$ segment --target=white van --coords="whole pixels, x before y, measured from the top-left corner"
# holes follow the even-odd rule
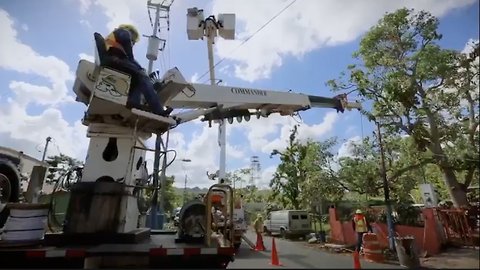
[[[266,219],[264,222],[264,232],[268,234],[268,235],[277,234],[281,235],[283,238],[292,237],[304,237],[312,232],[310,218],[307,211],[299,210],[281,210],[279,211],[273,211],[268,214]]]

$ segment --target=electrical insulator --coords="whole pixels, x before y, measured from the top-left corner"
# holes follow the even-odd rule
[[[148,46],[146,56],[147,59],[153,61],[157,60],[158,56],[158,52],[160,47],[160,41],[161,41],[158,37],[152,36],[150,36],[148,42]]]

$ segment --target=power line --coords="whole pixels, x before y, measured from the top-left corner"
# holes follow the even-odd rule
[[[249,37],[244,40],[235,48],[228,53],[228,55],[230,55],[242,46],[257,34],[262,30],[275,19],[285,11],[297,1],[298,0],[293,0],[293,1],[281,10],[257,30]],[[196,80],[199,80],[208,74],[209,74],[209,72],[220,64],[225,60],[226,60],[226,57],[221,58],[217,63],[215,63],[211,69],[209,69]]]

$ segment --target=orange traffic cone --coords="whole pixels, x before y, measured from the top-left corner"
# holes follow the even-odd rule
[[[263,238],[261,234],[259,233],[257,233],[257,237],[256,244],[254,250],[257,251],[265,251],[266,249],[263,242]]]
[[[271,257],[271,261],[270,265],[279,266],[283,266],[280,262],[278,256],[276,248],[275,239],[276,238],[272,237],[272,248]]]
[[[361,269],[361,266],[359,253],[360,252],[356,251],[353,253],[354,263],[354,269]]]

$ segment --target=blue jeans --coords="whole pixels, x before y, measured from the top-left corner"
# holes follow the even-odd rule
[[[355,250],[359,252],[360,252],[363,242],[363,237],[364,233],[362,232],[357,232],[357,241],[356,248]]]
[[[131,75],[132,77],[132,85],[129,93],[128,102],[132,107],[138,108],[142,108],[141,99],[142,93],[145,98],[152,112],[156,114],[162,115],[165,111],[157,95],[151,80],[139,64],[134,61],[130,61],[129,59],[112,56],[108,56],[106,60],[106,65],[113,68]]]

